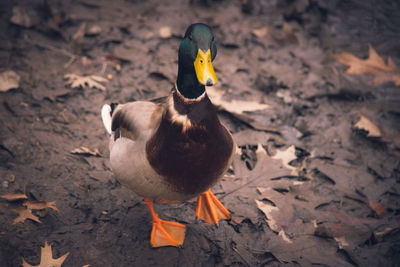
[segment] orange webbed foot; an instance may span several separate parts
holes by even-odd
[[[220,219],[230,219],[231,217],[229,212],[215,196],[210,189],[198,196],[198,201],[196,211],[196,216],[200,219],[212,225],[217,224]]]
[[[153,225],[152,229],[150,242],[152,247],[175,246],[180,246],[183,244],[185,235],[186,228],[185,225],[176,222],[161,220],[155,212],[153,206],[153,201],[149,199],[145,199],[145,201],[148,206],[153,218]]]
[[[153,247],[171,246],[175,246],[177,247],[183,245],[185,235],[186,227],[182,224],[176,222],[161,220],[162,219],[154,220],[153,218],[153,225],[150,242]]]

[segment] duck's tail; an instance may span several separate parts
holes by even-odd
[[[112,134],[112,115],[115,109],[118,104],[112,103],[109,105],[107,104],[103,105],[101,112],[102,120],[105,128],[110,135]]]

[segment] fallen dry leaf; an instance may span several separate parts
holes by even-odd
[[[15,72],[10,70],[0,73],[0,91],[7,91],[13,89],[15,89],[19,87],[20,76]]]
[[[382,57],[380,57],[373,47],[369,43],[369,55],[368,59],[363,60],[357,57],[352,54],[347,52],[343,52],[340,54],[334,56],[339,62],[350,67],[346,71],[346,73],[355,75],[366,74],[370,74],[375,76],[373,80],[372,79],[372,84],[379,84],[390,81],[394,82],[396,86],[400,86],[400,70],[398,67],[390,57],[388,59],[388,63],[386,64]]]
[[[277,264],[277,266],[286,265],[311,266],[317,265],[328,266],[352,266],[344,259],[340,257],[335,257],[337,249],[336,247],[330,245],[329,242],[321,242],[321,239],[312,235],[300,235],[291,239],[291,242],[287,242],[280,236],[273,236],[268,243],[268,250],[283,264]]]
[[[385,214],[386,213],[386,209],[381,203],[372,201],[373,200],[369,200],[369,207],[379,216],[381,216]]]
[[[28,7],[22,6],[14,6],[12,10],[12,17],[10,18],[10,22],[14,24],[28,28],[29,28],[38,24],[38,17],[34,9],[29,9]]]
[[[271,157],[274,159],[279,159],[281,160],[284,167],[293,171],[297,169],[289,164],[291,161],[297,158],[295,154],[295,147],[296,146],[292,145],[285,150],[276,151],[278,152],[273,156]]]
[[[380,130],[371,120],[366,117],[362,115],[361,115],[359,120],[354,126],[355,128],[367,131],[368,132],[367,136],[370,137],[381,137],[382,135],[381,131]]]
[[[340,236],[342,237],[334,237],[334,240],[337,242],[339,249],[344,249],[344,248],[349,246],[349,243],[347,241],[345,236]]]
[[[96,156],[102,156],[97,148],[93,150],[90,149],[86,147],[82,146],[81,147],[74,149],[70,152],[73,154],[85,155]]]
[[[264,26],[265,27],[254,29],[253,28],[252,32],[256,37],[261,38],[262,38],[268,35],[269,31],[268,27]]]
[[[86,35],[92,36],[96,36],[100,34],[102,32],[102,28],[101,27],[97,25],[94,25],[92,26],[87,30]]]
[[[286,90],[279,90],[276,92],[276,96],[283,99],[284,103],[292,103],[293,101],[293,99],[291,95],[290,91]]]
[[[167,26],[166,26],[159,28],[159,36],[164,39],[170,38],[172,35],[171,28]]]
[[[26,219],[30,219],[39,223],[41,223],[41,222],[38,217],[32,214],[32,210],[30,209],[21,208],[13,210],[13,211],[17,213],[18,213],[19,216],[18,217],[14,219],[13,224],[16,224],[20,222],[24,222]]]
[[[45,246],[41,248],[41,260],[39,265],[34,266],[29,264],[23,259],[22,266],[25,267],[61,267],[63,263],[68,256],[69,252],[65,254],[59,258],[55,259],[53,259],[52,251],[52,247],[48,245],[47,241],[45,241]]]
[[[9,194],[1,195],[0,198],[7,199],[5,200],[12,201],[24,199],[26,199],[29,198],[25,195],[27,194],[18,193],[14,194],[10,193]]]
[[[255,200],[258,208],[260,210],[265,214],[267,223],[271,230],[278,234],[285,241],[290,243],[290,239],[288,236],[292,237],[296,235],[307,234],[313,234],[315,227],[313,220],[317,219],[313,208],[320,203],[315,198],[313,194],[307,195],[304,200],[299,200],[299,196],[295,188],[299,188],[302,186],[305,188],[311,186],[306,184],[297,186],[292,183],[275,183],[280,181],[275,181],[271,183],[272,187],[257,188],[262,197],[261,200]],[[286,189],[287,193],[280,193],[278,189]]]
[[[241,114],[246,111],[246,112],[257,111],[257,110],[270,109],[271,107],[270,105],[264,104],[259,103],[254,101],[248,101],[238,100],[234,99],[230,101],[227,101],[223,99],[224,92],[220,90],[216,89],[212,87],[208,87],[207,89],[207,93],[208,95],[211,99],[213,104],[220,107],[225,110],[232,113]]]
[[[286,235],[285,231],[281,230],[280,230],[278,234],[278,236],[282,238],[282,240],[288,243],[293,243],[293,241]]]
[[[372,230],[382,223],[378,220],[370,218],[364,218],[352,217],[344,213],[339,211],[332,210],[330,211],[323,211],[319,213],[318,219],[319,223],[316,225],[315,234],[316,236],[334,238],[340,248],[345,249],[350,249],[355,247],[366,242],[370,238],[372,233]]]
[[[63,78],[67,80],[67,85],[71,86],[73,88],[85,88],[83,87],[87,86],[90,88],[97,88],[103,91],[105,91],[105,87],[101,84],[99,83],[104,83],[108,81],[108,80],[100,76],[93,75],[85,76],[81,76],[74,74],[66,74]]]
[[[258,208],[259,209],[265,214],[267,219],[266,220],[268,224],[271,229],[272,230],[276,232],[280,232],[281,230],[280,226],[278,224],[274,219],[272,215],[273,210],[274,211],[278,212],[279,210],[279,208],[274,206],[270,204],[268,204],[258,200],[255,200],[256,203]]]
[[[32,201],[34,202],[28,201],[26,201],[22,204],[25,206],[29,209],[34,210],[39,210],[43,209],[50,208],[60,213],[59,209],[55,206],[56,201],[46,202],[48,201]]]
[[[250,154],[251,149],[245,149],[246,153],[236,153],[233,160],[232,167],[233,173],[235,178],[226,179],[222,180],[222,185],[223,189],[226,193],[226,199],[229,203],[228,207],[236,216],[238,221],[246,219],[250,219],[254,224],[257,220],[258,214],[257,207],[255,206],[253,201],[260,196],[252,185],[279,184],[287,182],[293,184],[291,181],[285,179],[271,180],[272,178],[281,177],[286,177],[291,175],[289,170],[281,167],[280,161],[274,160],[267,154],[265,149],[260,144],[257,147],[255,158],[257,159],[252,169],[249,169],[247,162],[249,162],[242,157],[247,153]],[[237,198],[233,197],[233,193],[238,191],[247,196],[247,200]],[[250,204],[253,208],[248,208]]]

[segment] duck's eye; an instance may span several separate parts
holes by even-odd
[[[200,60],[200,63],[203,64],[203,60]]]
[[[191,42],[193,40],[191,35],[188,35],[188,38]]]

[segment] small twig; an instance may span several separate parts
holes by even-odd
[[[252,183],[260,178],[265,177],[264,175],[259,175],[250,180],[246,183],[242,185],[228,193],[225,194],[219,198],[220,200],[227,196],[240,190]],[[283,178],[288,178],[303,177],[301,176],[296,176],[286,175],[282,175],[284,176],[273,177],[269,179],[272,180],[277,180]],[[242,177],[235,177],[240,179]]]
[[[237,246],[232,245],[234,244],[232,242],[231,245],[232,250],[236,252],[239,256],[246,264],[247,266],[251,266],[249,262],[241,255],[239,251],[236,247]]]
[[[38,41],[34,41],[31,39],[26,39],[29,43],[45,48],[46,48],[53,51],[63,54],[69,57],[75,57],[77,56],[63,49],[57,48],[47,44],[36,42]]]
[[[107,62],[103,62],[102,65],[102,67],[100,73],[103,75],[104,74],[106,70],[108,65]]]
[[[71,64],[73,64],[77,58],[78,57],[74,55],[71,57],[70,58],[67,63],[64,64],[64,68],[68,68]]]

